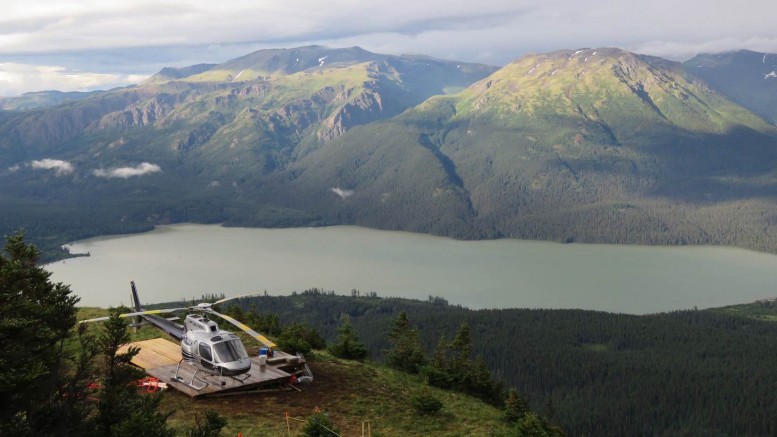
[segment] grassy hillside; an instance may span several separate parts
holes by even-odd
[[[301,386],[302,392],[286,391],[202,399],[195,401],[184,395],[172,390],[164,394],[161,409],[172,413],[168,421],[181,435],[209,410],[215,410],[229,420],[221,435],[236,435],[240,432],[244,436],[286,435],[286,411],[294,418],[305,420],[317,407],[328,414],[343,435],[361,435],[362,422],[369,422],[373,436],[482,436],[507,435],[508,426],[502,419],[502,411],[475,398],[462,394],[425,386],[420,377],[399,372],[371,362],[363,363],[338,359],[323,351],[317,351],[310,365],[314,375],[314,384]],[[443,409],[439,414],[428,416],[417,414],[407,400],[424,389],[443,402]],[[145,327],[133,334],[133,341],[161,337],[160,331],[150,327]],[[107,310],[96,308],[80,308],[79,320],[107,315]],[[301,432],[304,422],[291,419],[292,436]],[[256,345],[246,343],[255,354]]]
[[[218,411],[229,419],[229,424],[223,435],[236,435],[239,431],[244,436],[286,435],[285,411],[295,418],[306,419],[317,407],[327,413],[344,435],[360,435],[362,422],[369,422],[374,436],[490,436],[506,433],[508,428],[501,418],[501,411],[472,397],[431,387],[428,391],[443,402],[444,408],[438,415],[424,416],[417,414],[409,404],[408,399],[425,388],[420,378],[399,372],[374,364],[340,360],[323,353],[317,353],[317,358],[311,365],[315,378],[313,384],[302,387],[302,392],[293,391],[192,401],[186,396],[176,393],[166,393],[162,408],[176,411],[170,419],[173,426],[184,429],[193,423],[195,416],[211,409]],[[296,435],[302,430],[303,422],[291,420],[292,435]]]

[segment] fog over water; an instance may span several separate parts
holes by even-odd
[[[155,231],[138,235],[101,237],[73,243],[72,252],[89,252],[92,256],[56,262],[45,267],[53,273],[53,280],[70,284],[84,306],[115,306],[129,303],[129,281],[135,279],[143,302],[159,302],[195,297],[205,293],[223,293],[229,296],[266,291],[273,296],[316,287],[348,295],[352,289],[377,292],[382,297],[392,296],[425,299],[430,295],[445,297],[450,303],[476,308],[580,308],[639,314],[741,303],[777,296],[777,256],[728,247],[674,247],[562,244],[515,240],[463,241],[412,233],[373,230],[351,226],[281,229],[225,228],[220,226],[188,224],[158,227]]]

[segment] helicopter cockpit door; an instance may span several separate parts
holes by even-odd
[[[199,345],[199,354],[201,358],[201,363],[204,368],[213,370],[215,368],[214,359],[210,345],[200,342]]]

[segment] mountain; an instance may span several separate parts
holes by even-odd
[[[295,192],[312,194],[296,198],[295,208],[306,204],[369,226],[409,229],[464,237],[503,236],[561,241],[672,244],[732,244],[774,251],[777,144],[777,128],[710,89],[708,85],[685,73],[681,64],[613,49],[586,49],[523,57],[456,95],[435,97],[399,116],[351,131],[329,147],[294,163],[284,174]],[[351,194],[335,208],[329,187],[339,187]]]
[[[296,144],[331,140],[353,126],[394,115],[436,94],[444,93],[447,89],[464,87],[492,72],[495,68],[473,64],[463,64],[429,59],[419,60],[409,57],[376,55],[358,48],[332,49],[314,46],[294,49],[260,51],[219,65],[204,64],[178,69],[166,68],[138,87],[98,93],[91,98],[45,110],[24,113],[0,126],[0,147],[21,159],[43,153],[54,152],[63,144],[72,144],[67,148],[77,153],[86,149],[110,154],[117,141],[149,148],[148,153],[165,154],[202,149],[203,153],[215,152],[219,155],[243,141],[238,151],[265,149],[268,153],[259,153],[261,160],[289,159]]]
[[[523,57],[501,69],[416,56],[378,55],[359,48],[335,49],[312,46],[293,49],[264,50],[220,64],[163,70],[138,87],[108,91],[54,107],[0,115],[0,193],[0,204],[18,213],[0,218],[0,229],[30,226],[60,238],[144,229],[156,223],[183,221],[216,222],[247,226],[280,226],[351,224],[470,238],[513,237],[561,241],[657,244],[726,244],[777,252],[777,127],[726,97],[678,63],[610,48],[567,50]]]
[[[58,105],[67,102],[81,100],[86,98],[99,92],[100,91],[84,92],[64,92],[53,90],[48,91],[29,92],[17,97],[0,97],[0,110],[11,111],[23,111],[44,108]]]
[[[777,54],[762,53],[744,50],[720,54],[704,54],[696,56],[684,63],[686,71],[702,79],[715,89],[731,100],[749,109],[772,123],[777,125]]]

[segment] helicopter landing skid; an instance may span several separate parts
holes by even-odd
[[[188,382],[182,377],[179,374],[181,363],[185,360],[181,359],[178,363],[175,374],[171,378],[173,381],[182,383],[198,391],[202,390],[204,388],[210,383],[196,376],[202,370],[197,369],[192,376],[191,380]],[[194,380],[196,380],[202,383],[202,385],[195,385]]]
[[[247,380],[251,378],[251,374],[247,373],[240,375],[230,376],[230,378],[238,382],[243,383]]]

